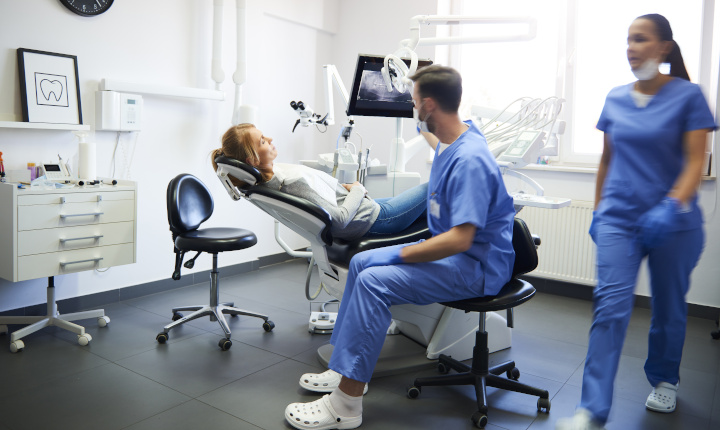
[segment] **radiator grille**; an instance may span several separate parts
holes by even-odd
[[[571,205],[557,210],[528,207],[524,207],[517,216],[525,221],[532,234],[540,236],[542,242],[538,249],[539,264],[536,270],[529,274],[533,276],[570,282],[587,285],[596,285],[595,246],[588,233],[592,217],[593,203],[585,201],[574,201]]]

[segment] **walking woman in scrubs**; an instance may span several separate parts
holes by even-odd
[[[703,221],[696,192],[700,183],[708,134],[717,128],[700,87],[690,82],[679,48],[674,41],[669,22],[661,14],[639,16],[629,27],[627,57],[637,81],[610,90],[596,128],[604,132],[604,148],[597,174],[595,210],[589,233],[597,246],[598,284],[594,292],[594,314],[583,378],[581,401],[574,417],[558,420],[556,429],[601,429],[609,417],[613,393],[613,385],[633,305],[636,280],[641,262],[647,257],[652,298],[652,315],[647,359],[644,368],[652,390],[646,402],[647,410],[666,413],[675,411],[681,358],[685,334],[687,311],[685,296],[688,291],[691,273],[698,261],[704,246]],[[670,75],[659,74],[659,63],[670,63]]]

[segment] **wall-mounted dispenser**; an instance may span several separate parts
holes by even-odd
[[[143,105],[143,101],[142,96],[134,94],[121,93],[113,91],[96,91],[95,116],[95,130],[120,131],[137,131],[141,130],[141,124]]]

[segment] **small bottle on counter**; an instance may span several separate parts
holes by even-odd
[[[0,182],[6,182],[6,175],[4,167],[2,155],[4,153],[0,152]]]

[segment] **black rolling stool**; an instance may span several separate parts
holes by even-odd
[[[185,267],[192,268],[195,260],[203,251],[213,255],[213,265],[210,277],[210,304],[173,308],[173,322],[164,327],[164,331],[158,334],[156,340],[163,345],[169,338],[169,331],[173,328],[192,320],[206,316],[210,317],[211,321],[218,321],[226,337],[219,342],[220,349],[227,350],[231,347],[231,332],[223,314],[228,314],[232,316],[243,315],[264,319],[263,328],[267,333],[274,328],[274,324],[267,316],[233,307],[235,303],[219,303],[219,284],[217,262],[218,252],[233,251],[249,248],[258,242],[254,232],[237,228],[212,228],[198,229],[213,213],[214,203],[211,195],[205,185],[197,178],[189,174],[180,174],[169,183],[167,190],[167,208],[168,220],[172,234],[176,256],[175,270],[172,276],[173,280],[179,280],[184,253],[194,251],[198,253],[193,258],[185,263]],[[183,316],[180,311],[193,311],[189,315]]]
[[[486,386],[532,395],[539,396],[537,407],[539,411],[549,412],[550,404],[548,391],[536,388],[517,382],[520,373],[512,360],[489,368],[489,352],[487,344],[488,334],[485,330],[485,312],[508,310],[508,326],[512,327],[512,309],[533,297],[536,291],[532,285],[516,277],[536,269],[538,261],[535,241],[523,220],[515,218],[513,233],[513,245],[516,255],[512,278],[497,295],[443,303],[446,306],[470,312],[479,312],[479,326],[476,335],[476,343],[473,351],[472,366],[468,366],[445,355],[439,357],[438,370],[442,373],[448,373],[451,368],[462,373],[415,379],[414,386],[408,389],[407,397],[416,398],[421,393],[421,386],[474,385],[477,398],[478,411],[472,415],[472,420],[478,428],[484,428],[488,421],[488,412]],[[496,376],[506,372],[508,379]]]

